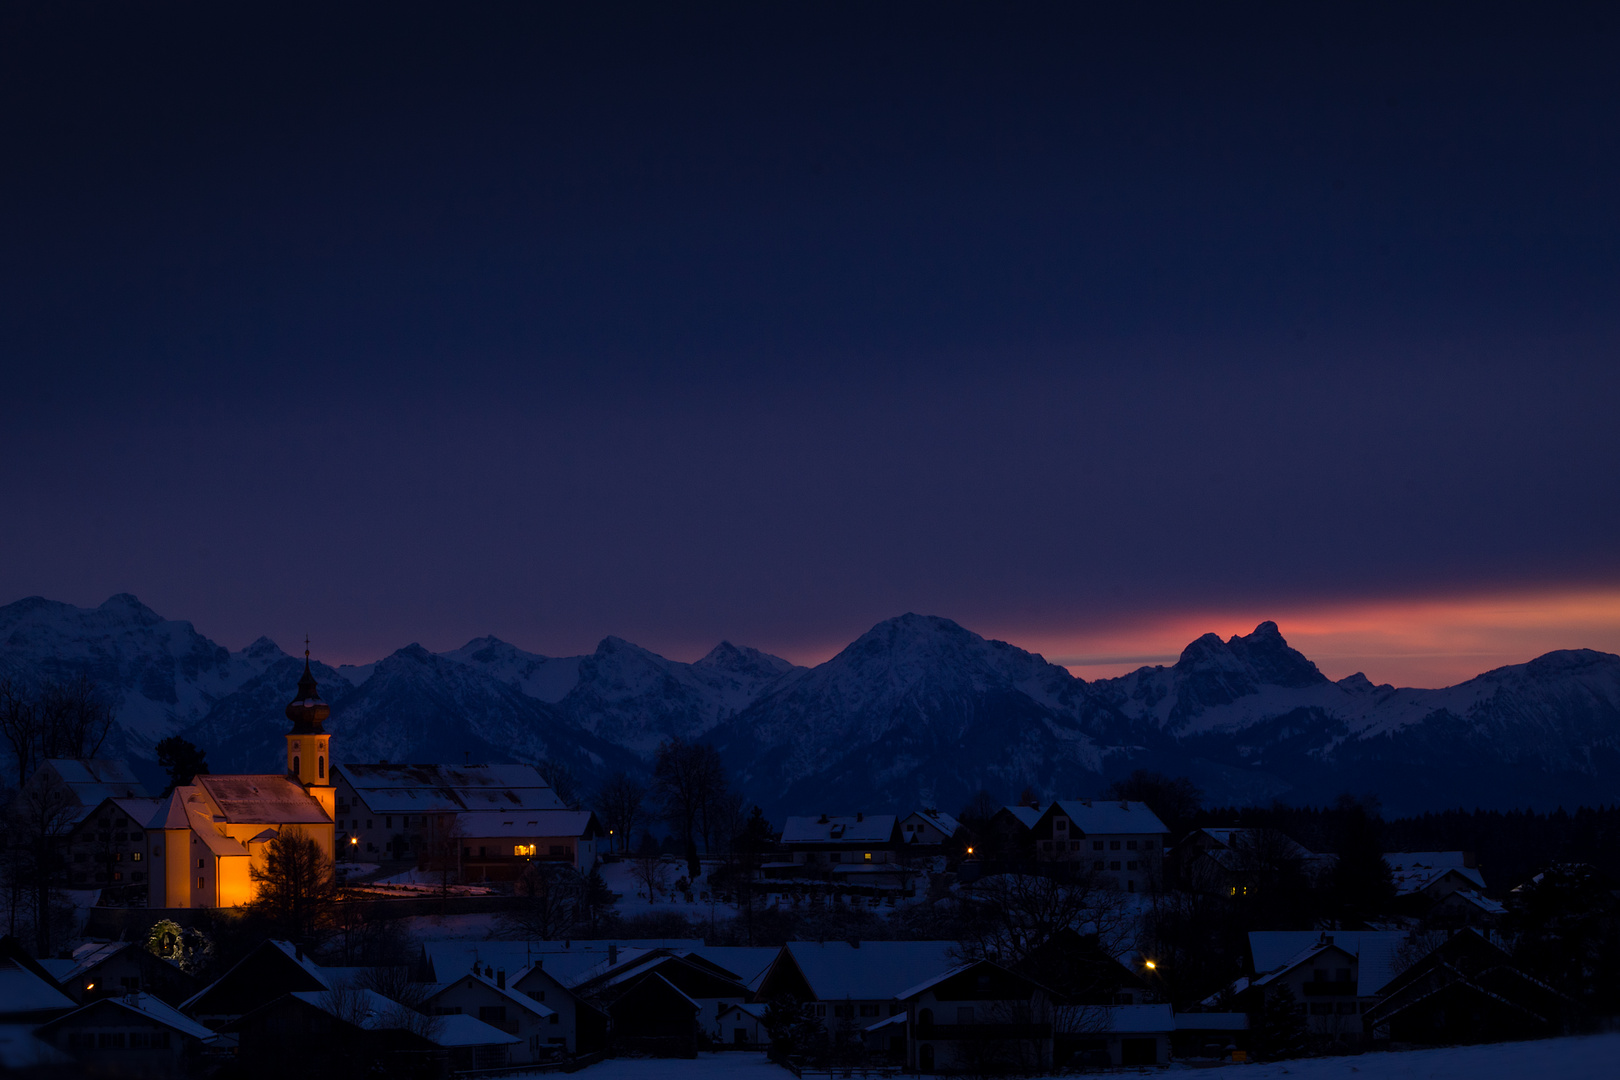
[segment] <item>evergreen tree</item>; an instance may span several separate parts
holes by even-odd
[[[155,744],[158,764],[167,772],[168,786],[165,791],[165,796],[177,787],[190,784],[196,776],[210,774],[205,752],[181,736],[171,736]]]
[[[333,865],[317,841],[297,826],[287,826],[266,845],[266,865],[250,868],[250,874],[259,891],[253,906],[263,913],[284,933],[297,940],[310,940],[330,916],[337,894]]]

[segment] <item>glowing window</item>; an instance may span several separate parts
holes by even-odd
[[[872,861],[873,856],[871,852],[865,852],[864,855],[864,860],[868,862]]]

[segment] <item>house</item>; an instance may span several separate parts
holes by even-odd
[[[955,818],[931,806],[914,811],[900,821],[900,842],[907,847],[943,851],[946,845],[957,839],[963,828]]]
[[[1021,805],[1007,805],[996,810],[970,853],[982,861],[1020,864],[1031,863],[1035,860],[1033,830],[1042,816],[1039,806]]]
[[[1037,862],[1067,864],[1077,873],[1092,873],[1128,892],[1143,892],[1155,889],[1163,882],[1163,855],[1170,831],[1144,802],[1099,800],[1057,800],[1041,811],[1029,831]]]
[[[614,1044],[620,1051],[654,1056],[694,1058],[697,1054],[702,1006],[657,972],[626,986],[622,993],[603,1003],[611,1019]]]
[[[1502,902],[1492,899],[1473,889],[1458,889],[1447,894],[1432,907],[1430,914],[1448,918],[1464,925],[1489,927],[1497,925],[1507,913],[1507,908]]]
[[[1037,983],[989,961],[976,961],[952,967],[897,993],[896,1001],[905,1018],[906,1071],[925,1073],[944,1072],[1037,1074],[1053,1068],[1055,1004],[1051,994]],[[890,1030],[899,1025],[878,1023]]]
[[[1451,935],[1435,949],[1389,981],[1378,1000],[1366,1012],[1363,1019],[1373,1039],[1420,1043],[1448,1044],[1543,1038],[1563,1033],[1574,1002],[1559,991],[1517,968],[1508,953],[1478,930],[1466,928]]]
[[[1430,901],[1440,901],[1459,890],[1483,891],[1486,884],[1478,869],[1473,853],[1464,851],[1443,852],[1410,852],[1385,854],[1384,859],[1391,869],[1397,897],[1421,897]]]
[[[342,988],[284,993],[222,1026],[221,1031],[238,1039],[237,1063],[242,1074],[269,1079],[296,1075],[314,1080],[349,1080],[354,1076],[442,1077],[455,1053],[484,1048],[486,1061],[506,1060],[503,1051],[515,1037],[485,1025],[475,1030],[466,1022],[479,1023],[470,1017],[446,1026],[370,990]],[[452,1042],[448,1047],[437,1040],[440,1031]]]
[[[723,1007],[748,1001],[752,993],[738,975],[689,950],[654,949],[621,954],[616,963],[611,960],[576,977],[572,991],[614,1019],[614,1041],[625,1046],[618,1021],[630,1006],[622,1003],[626,1000],[660,1003],[674,1010],[665,1020],[670,1024],[687,1022],[686,1004],[661,990],[632,994],[637,986],[656,977],[680,992],[681,998],[698,1006],[690,1018],[695,1027],[694,1038],[715,1039],[719,1033],[719,1014]],[[655,1026],[659,1034],[642,1037],[666,1039],[674,1029],[662,1021]],[[668,1049],[684,1051],[684,1034],[678,1044],[671,1044]]]
[[[132,993],[148,993],[174,1006],[195,994],[199,988],[197,980],[173,964],[130,942],[88,942],[76,947],[68,958],[40,961],[41,966],[50,972],[64,991],[81,1003],[109,996],[126,996]]]
[[[959,965],[956,942],[896,942],[788,942],[760,979],[751,997],[754,1002],[788,1001],[798,1003],[807,1015],[823,1024],[830,1038],[841,1039],[902,1011],[897,995]]]
[[[1067,1006],[1057,1010],[1056,1039],[1060,1061],[1079,1066],[1140,1066],[1166,1064],[1170,1059],[1172,1034],[1175,1030],[1175,1017],[1170,1004],[1127,1004],[1097,1007]]]
[[[531,1064],[567,1054],[567,1038],[563,1033],[560,1014],[542,1001],[507,986],[504,970],[492,977],[480,971],[469,971],[440,986],[424,1000],[421,1011],[436,1016],[466,1015],[515,1037],[517,1041],[511,1046],[509,1059],[512,1064]]]
[[[589,873],[596,861],[598,845],[607,835],[592,811],[560,809],[552,810],[472,811],[457,815],[457,842],[461,850],[460,875],[463,881],[508,881],[518,879],[530,862],[563,863],[582,873]]]
[[[1170,1051],[1177,1057],[1227,1058],[1235,1051],[1248,1051],[1249,1045],[1250,1016],[1242,1012],[1208,1011],[1177,1012],[1174,1018],[1175,1028]]]
[[[582,998],[571,987],[572,979],[545,967],[546,956],[541,956],[530,966],[517,970],[509,985],[518,992],[552,1009],[557,1017],[556,1031],[546,1036],[547,1047],[559,1047],[566,1054],[588,1053],[606,1048],[608,1031],[607,1018],[596,1006]]]
[[[56,782],[64,786],[76,802],[72,817],[75,824],[92,813],[108,799],[150,798],[155,794],[136,778],[125,762],[102,759],[46,758],[39,767],[30,781]]]
[[[1199,828],[1186,835],[1167,856],[1170,871],[1179,886],[1188,890],[1213,895],[1241,896],[1268,885],[1283,875],[1295,874],[1303,881],[1314,881],[1336,864],[1336,856],[1314,853],[1278,830],[1251,828]]]
[[[916,872],[896,859],[899,842],[898,823],[894,815],[857,813],[853,816],[818,815],[786,818],[779,844],[791,866],[771,864],[776,877],[786,871],[793,876],[816,878],[848,885],[865,885],[883,889],[899,890],[908,887]]]
[[[1405,932],[1379,931],[1271,931],[1249,933],[1254,976],[1242,992],[1252,1004],[1250,1012],[1257,1011],[1272,987],[1287,986],[1312,1037],[1342,1041],[1359,1041],[1363,1034],[1362,1015],[1372,1007],[1386,984],[1393,978],[1397,951],[1407,939]]]
[[[66,854],[69,864],[69,880],[74,888],[101,888],[101,904],[108,906],[145,907],[148,901],[146,824],[159,807],[159,800],[139,797],[108,797],[95,806],[75,824],[68,836]]]
[[[145,823],[149,867],[148,900],[149,906],[184,908],[239,906],[251,902],[257,892],[249,870],[265,865],[267,845],[291,828],[315,840],[329,859],[334,847],[332,774],[328,766],[330,736],[322,727],[330,708],[320,699],[306,649],[306,662],[295,699],[284,710],[293,727],[285,735],[287,771],[283,774],[251,775],[198,775],[191,784],[178,786]]]
[[[37,1036],[94,1070],[120,1076],[147,1077],[170,1077],[181,1073],[218,1039],[214,1032],[149,993],[134,993],[123,996],[98,998],[65,1015],[41,1025]]]
[[[0,940],[0,1025],[35,1025],[72,1011],[78,1004],[63,991],[49,971],[25,952],[16,938],[8,936]]]
[[[370,860],[413,858],[421,867],[446,856],[457,858],[464,843],[458,838],[471,835],[459,821],[461,814],[485,812],[514,816],[517,812],[567,810],[565,804],[532,764],[467,765],[383,764],[346,764],[335,767],[337,831],[342,857]]]
[[[768,1046],[770,1039],[764,1023],[767,1007],[761,1004],[745,1002],[722,1005],[717,1017],[718,1037],[716,1041],[730,1046],[762,1049]]]
[[[267,940],[251,951],[214,981],[178,1006],[183,1013],[214,1027],[242,1016],[288,993],[330,991],[339,985],[331,973],[313,962],[299,947],[285,941]]]

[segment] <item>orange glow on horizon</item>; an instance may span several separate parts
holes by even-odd
[[[1452,685],[1499,666],[1522,663],[1554,649],[1586,648],[1620,653],[1620,589],[1609,587],[1359,602],[1259,605],[1236,610],[1177,613],[1102,630],[1071,633],[995,634],[1069,668],[1075,675],[1089,679],[1111,677],[1154,663],[1172,664],[1186,644],[1211,631],[1224,638],[1248,634],[1263,620],[1275,621],[1286,640],[1335,680],[1362,670],[1375,683],[1428,687]]]

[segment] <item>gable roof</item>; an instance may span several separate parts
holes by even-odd
[[[1028,829],[1032,829],[1040,820],[1042,813],[1038,808],[1020,805],[1007,805],[997,810],[997,816],[1004,814],[1010,817],[1017,823]]]
[[[465,811],[457,814],[464,838],[589,837],[603,832],[593,812],[585,810],[538,810],[521,808],[515,811]]]
[[[109,798],[138,797],[151,797],[152,793],[134,775],[126,763],[107,759],[82,759],[48,758],[42,764],[42,768],[48,768],[71,789],[83,808],[93,808]]]
[[[918,818],[937,829],[948,837],[954,836],[961,827],[960,822],[952,816],[931,807],[916,810],[901,820],[908,821],[912,818]]]
[[[1294,967],[1317,945],[1334,945],[1357,959],[1357,993],[1361,996],[1374,996],[1394,975],[1394,954],[1407,937],[1404,931],[1314,931],[1253,931],[1248,935],[1256,976],[1254,986],[1261,983],[1259,976]]]
[[[508,1033],[467,1014],[451,1014],[436,1018],[438,1028],[431,1037],[438,1046],[451,1047],[505,1044],[518,1044],[524,1040],[519,1036]]]
[[[1451,874],[1456,874],[1477,889],[1485,889],[1483,877],[1477,869],[1466,865],[1468,856],[1462,851],[1448,852],[1414,852],[1385,854],[1384,859],[1391,869],[1397,895],[1408,895],[1422,891]]]
[[[775,947],[716,946],[705,946],[689,948],[690,953],[732,974],[740,981],[751,989],[756,989],[760,981],[781,950]]]
[[[496,980],[485,976],[480,972],[467,971],[451,980],[441,983],[434,992],[427,997],[426,1001],[432,1001],[446,993],[470,981],[481,985],[500,997],[508,1000],[532,1014],[543,1019],[552,1016],[555,1011],[542,1003],[512,988],[510,982],[507,987],[500,987]]]
[[[1182,844],[1201,834],[1218,844],[1217,850],[1234,851],[1241,848],[1252,847],[1267,830],[1256,828],[1201,828],[1194,830]],[[1293,857],[1301,859],[1315,858],[1316,854],[1283,833],[1273,830],[1272,835],[1286,842],[1285,847]]]
[[[1058,800],[1048,806],[1042,817],[1065,816],[1086,835],[1109,834],[1166,834],[1170,831],[1144,802],[1101,800]]]
[[[905,1000],[926,992],[946,981],[973,969],[981,967],[990,967],[1007,977],[1028,985],[1033,988],[1040,985],[1028,978],[994,962],[980,959],[958,964],[918,984],[897,992],[894,997],[899,1000]]]
[[[71,1010],[77,1004],[60,990],[48,973],[35,971],[10,957],[2,957],[0,961],[0,1014],[23,1014],[57,1010]]]
[[[533,764],[504,764],[451,766],[434,764],[348,764],[333,766],[335,771],[374,812],[407,814],[469,810],[509,811],[514,810],[557,810],[568,809]]]
[[[297,948],[288,942],[270,939],[251,950],[216,979],[179,1006],[182,1011],[191,1014],[197,1012],[199,1005],[206,1004],[207,997],[236,976],[238,970],[253,962],[263,962],[261,958],[268,956],[274,963],[287,965],[286,969],[301,980],[307,979],[323,990],[331,990],[334,984],[330,975],[306,955],[300,959]]]
[[[330,1015],[365,1030],[392,1030],[386,1022],[406,1007],[372,990],[352,988],[343,991],[341,998],[330,990],[314,991],[294,991],[287,995]],[[337,1005],[350,1003],[356,1005],[356,1011],[363,1007],[364,1011],[358,1015],[342,1016],[337,1010]]]
[[[435,981],[449,981],[470,970],[475,960],[481,965],[508,972],[509,984],[516,981],[513,974],[536,966],[561,985],[568,986],[583,973],[604,963],[614,948],[620,961],[628,958],[630,949],[669,948],[694,948],[702,946],[702,939],[633,939],[578,941],[470,941],[463,939],[436,939],[422,942],[422,961]]]
[[[777,963],[789,958],[809,985],[816,1000],[865,999],[891,999],[904,990],[959,965],[953,954],[956,942],[915,942],[861,942],[858,948],[846,942],[790,942],[784,946]]]
[[[79,826],[83,827],[92,820],[103,807],[109,806],[132,819],[132,827],[142,829],[146,828],[146,823],[162,803],[161,799],[135,796],[127,797],[109,797],[89,807],[79,821]]]
[[[203,789],[228,822],[258,824],[326,824],[332,822],[319,802],[308,794],[301,785],[282,775],[203,775],[195,778],[194,784]]]
[[[72,1024],[76,1018],[87,1017],[94,1010],[116,1009],[135,1014],[143,1019],[160,1024],[189,1037],[204,1041],[213,1040],[216,1036],[214,1031],[186,1016],[176,1009],[149,993],[142,992],[121,997],[107,997],[90,1002],[64,1016],[55,1019],[41,1026],[41,1032]]]
[[[849,816],[800,816],[786,818],[780,843],[875,844],[890,842],[896,829],[896,816],[891,814]]]
[[[133,945],[129,942],[86,942],[76,947],[67,959],[44,959],[39,962],[59,984],[65,985],[81,977],[95,967]]]

